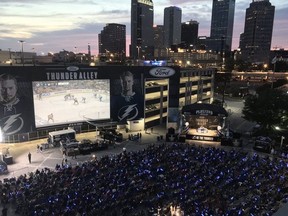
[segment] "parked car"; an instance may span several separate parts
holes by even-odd
[[[79,151],[79,153],[84,155],[87,154],[91,154],[89,153],[93,152],[94,148],[94,146],[91,140],[87,139],[82,140],[78,145]]]
[[[77,140],[76,142],[62,143],[60,143],[60,149],[63,154],[65,153],[68,156],[78,155],[79,153],[79,146],[78,148],[79,143]]]
[[[253,149],[257,151],[268,153],[270,153],[272,148],[272,139],[268,137],[264,136],[257,136],[255,140]]]

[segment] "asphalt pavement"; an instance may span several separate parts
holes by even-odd
[[[10,143],[12,144],[2,143],[0,145],[0,150],[2,155],[8,153],[13,159],[13,163],[8,166],[8,173],[0,175],[0,180],[7,178],[17,177],[24,174],[45,168],[55,169],[56,164],[62,165],[63,155],[59,147],[48,146],[50,147],[45,149],[41,151],[36,146],[46,142],[46,139],[32,141],[19,143]],[[162,142],[161,141],[157,141],[157,137],[161,135],[165,137],[166,131],[165,127],[154,127],[153,133],[150,132],[146,133],[143,131],[141,131],[142,137],[139,141],[132,141],[128,140],[128,134],[136,134],[140,132],[131,132],[127,133],[123,131],[124,142],[118,143],[114,146],[112,145],[108,146],[108,149],[102,150],[97,151],[90,154],[84,155],[77,155],[77,158],[73,158],[70,156],[66,156],[68,164],[75,165],[82,162],[91,160],[95,157],[99,158],[105,155],[118,154],[122,152],[124,147],[128,151],[136,151],[140,150],[144,148],[148,145],[152,143]],[[76,134],[76,138],[79,142],[84,139],[96,140],[101,138],[96,136],[96,132],[91,132],[87,133],[81,134]],[[29,163],[28,156],[29,151],[31,154],[31,163]]]

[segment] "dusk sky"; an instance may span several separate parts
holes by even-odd
[[[107,23],[117,23],[126,25],[127,43],[127,47],[130,43],[130,26],[131,0],[109,0],[107,1],[95,0],[1,0],[0,5],[0,49],[4,50],[21,51],[21,44],[17,41],[24,40],[24,51],[29,52],[35,51],[38,55],[50,52],[56,53],[64,49],[70,51],[87,53],[88,43],[91,47],[92,54],[98,54],[98,35]],[[212,7],[212,0],[154,0],[154,25],[163,25],[164,7],[175,6],[182,8],[182,23],[191,20],[199,21],[199,36],[210,36],[211,13]],[[288,0],[269,0],[276,7],[275,14],[272,44],[271,49],[276,47],[288,49]],[[236,49],[239,44],[239,35],[244,31],[244,23],[246,8],[248,8],[252,0],[236,0],[236,6],[234,22],[233,44],[232,49]]]

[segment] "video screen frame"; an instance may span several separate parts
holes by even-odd
[[[98,120],[110,119],[110,79],[97,79],[95,80],[69,80],[47,81],[33,81],[32,84],[35,121],[36,128],[79,122]]]

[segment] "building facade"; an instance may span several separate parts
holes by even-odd
[[[199,22],[192,20],[191,20],[188,22],[182,23],[181,28],[181,45],[182,43],[184,47],[182,48],[195,48],[195,47],[197,44],[198,38]]]
[[[212,13],[211,25],[210,36],[211,43],[209,43],[208,49],[219,52],[231,51],[232,40],[233,32],[234,19],[235,7],[235,0],[213,0]]]
[[[24,52],[19,51],[5,50],[0,50],[0,65],[6,66],[15,65],[32,65],[36,63],[37,63],[37,57],[36,52],[28,52],[22,51]]]
[[[268,63],[271,46],[273,27],[275,8],[268,0],[254,0],[250,3],[250,7],[246,9],[245,23],[244,30],[240,37],[240,43],[241,55],[243,60],[248,61],[252,63]]]
[[[153,4],[152,0],[131,0],[131,38],[130,53],[130,57],[134,59],[149,59],[153,58],[154,48],[153,27],[154,13],[153,8]]]
[[[197,102],[211,103],[213,97],[214,69],[188,69],[181,72],[180,67],[165,67],[145,66],[141,67],[115,66],[103,66],[93,67],[85,65],[78,65],[62,66],[56,65],[54,66],[27,66],[23,67],[11,66],[0,67],[0,79],[10,80],[16,87],[15,97],[18,99],[14,101],[0,100],[0,115],[1,119],[0,124],[4,142],[18,142],[42,138],[46,138],[49,132],[71,127],[78,133],[94,131],[97,124],[105,124],[124,125],[131,123],[142,122],[147,128],[167,123],[167,127],[179,125],[179,119],[174,118],[174,113],[179,113],[183,106]]]
[[[164,49],[164,26],[162,25],[158,25],[153,27],[154,31],[154,56],[155,57],[160,55],[160,53],[155,53],[156,52],[161,52],[162,49]]]
[[[173,45],[177,45],[181,43],[181,28],[182,10],[178,7],[172,6],[164,9],[164,46],[168,48],[172,46]]]
[[[106,25],[98,36],[99,50],[99,55],[103,55],[105,56],[110,55],[108,56],[113,55],[113,57],[118,57],[122,60],[126,55],[126,26],[121,24],[111,23]]]
[[[162,25],[158,25],[153,27],[154,31],[154,45],[155,49],[158,48],[163,48],[164,46],[164,26]]]

